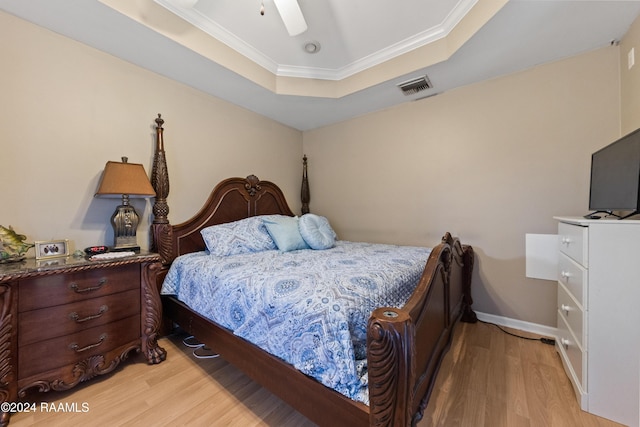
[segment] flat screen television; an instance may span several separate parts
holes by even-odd
[[[598,218],[596,214],[601,213],[626,218],[640,213],[640,128],[592,154],[590,186],[589,209],[594,211],[584,217]],[[614,211],[627,212],[623,215],[614,215]]]

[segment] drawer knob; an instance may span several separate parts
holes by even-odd
[[[570,342],[568,339],[562,338],[561,340],[561,344],[563,345],[566,350],[568,350]]]
[[[565,312],[565,316],[568,316],[570,311],[571,311],[571,307],[565,304],[561,304],[561,310]]]
[[[571,277],[571,273],[570,273],[566,271],[561,271],[561,273],[560,274],[562,279],[567,280]]]
[[[569,245],[571,243],[571,239],[568,237],[564,236],[561,238],[561,242],[566,245]]]
[[[102,305],[99,309],[98,313],[81,318],[77,312],[73,312],[69,314],[69,318],[77,323],[81,323],[101,317],[108,310],[108,306],[106,305]]]
[[[85,288],[79,288],[78,284],[74,282],[75,283],[71,283],[70,287],[74,292],[79,293],[83,293],[95,291],[100,289],[107,283],[107,279],[102,277],[96,286]]]
[[[77,343],[73,343],[69,345],[69,348],[77,353],[79,353],[95,348],[99,346],[106,340],[107,336],[106,332],[105,334],[100,335],[99,340],[98,342],[91,344],[88,345],[84,347],[80,348],[79,347]]]

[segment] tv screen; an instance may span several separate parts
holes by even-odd
[[[597,212],[626,211],[634,211],[625,217],[638,213],[640,206],[640,128],[592,154],[589,209]]]

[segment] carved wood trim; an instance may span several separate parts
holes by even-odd
[[[448,243],[451,248],[452,252],[453,259],[460,267],[464,266],[464,250],[458,238],[454,238],[448,231],[443,238],[443,242]]]
[[[156,141],[151,178],[151,183],[156,193],[153,206],[154,218],[151,227],[151,250],[160,254],[163,265],[169,265],[178,256],[182,254],[181,243],[188,230],[200,230],[198,224],[204,223],[210,219],[213,214],[217,212],[213,202],[215,198],[223,199],[222,189],[225,185],[231,188],[238,184],[237,180],[242,180],[243,191],[248,197],[247,202],[253,199],[246,216],[256,215],[256,206],[260,205],[259,199],[267,193],[277,200],[280,213],[287,215],[293,215],[279,187],[267,181],[260,181],[256,175],[249,175],[246,179],[238,178],[231,178],[220,183],[213,190],[202,211],[186,222],[176,225],[171,225],[168,219],[169,207],[167,201],[170,186],[163,137],[164,128],[163,127],[164,121],[159,113],[156,121]],[[303,177],[301,195],[303,214],[309,212],[309,186],[307,172],[307,157],[303,156]]]
[[[170,264],[174,260],[176,256],[173,243],[174,238],[173,235],[173,226],[168,223],[155,223],[151,225],[153,246],[155,251],[159,253],[162,263],[166,265]]]
[[[368,332],[368,353],[370,413],[370,426],[407,426],[411,420],[411,403],[413,399],[413,391],[411,385],[415,376],[415,369],[412,351],[412,343],[415,338],[415,329],[408,314],[401,310],[386,308],[377,308],[373,313],[369,321]]]
[[[159,113],[155,120],[156,124],[156,143],[153,162],[151,178],[151,182],[156,194],[153,209],[154,218],[153,223],[155,224],[168,223],[169,207],[167,203],[167,199],[170,189],[168,172],[164,147],[163,132],[164,130],[162,126],[164,121]]]
[[[475,254],[472,246],[466,245],[462,245],[464,262],[463,279],[463,290],[464,288],[463,297],[464,304],[463,313],[461,319],[463,322],[472,323],[476,323],[478,320],[476,313],[471,309],[473,302],[471,291],[471,285],[475,260]]]
[[[156,193],[152,209],[154,217],[151,227],[151,250],[159,253],[164,264],[168,264],[172,262],[175,257],[173,252],[172,229],[168,221],[169,207],[167,201],[170,188],[168,171],[164,147],[163,128],[164,121],[159,113],[156,121],[156,144],[154,154],[151,178],[151,183]]]
[[[244,185],[244,187],[247,191],[248,195],[251,197],[255,197],[256,193],[260,192],[262,189],[259,178],[255,175],[251,175],[247,176],[246,181]]]
[[[160,297],[158,293],[156,275],[162,267],[159,263],[147,263],[142,266],[141,297],[142,301],[141,314],[141,327],[142,331],[141,344],[141,350],[146,359],[149,364],[156,364],[161,362],[166,359],[166,350],[158,345],[157,341],[162,319],[162,307]]]
[[[14,400],[15,396],[13,397],[12,384],[15,379],[15,371],[16,369],[15,362],[12,358],[12,336],[14,332],[14,326],[12,310],[12,295],[13,291],[11,286],[4,284],[0,286],[0,382],[0,402],[5,402]]]
[[[17,395],[21,398],[26,397],[28,389],[37,388],[39,392],[47,392],[52,390],[59,391],[63,391],[71,389],[81,383],[97,376],[107,374],[111,372],[123,361],[127,359],[129,354],[134,350],[138,351],[141,348],[137,345],[131,345],[124,348],[119,355],[107,363],[104,355],[98,355],[92,356],[77,363],[71,368],[71,381],[66,382],[65,380],[59,378],[51,381],[45,379],[33,381],[20,389]]]
[[[452,259],[456,264],[462,268],[463,278],[463,301],[464,305],[462,314],[461,321],[469,323],[473,323],[477,322],[477,315],[471,308],[473,301],[471,291],[471,287],[473,272],[475,261],[475,254],[472,246],[468,245],[462,245],[458,238],[454,238],[448,231],[442,239],[443,242],[450,245],[452,254]]]
[[[106,262],[102,261],[96,261],[91,263],[74,265],[72,264],[67,267],[61,268],[46,269],[42,270],[37,269],[28,271],[17,271],[12,274],[5,274],[0,276],[0,284],[12,282],[21,279],[25,279],[35,277],[54,275],[79,272],[83,271],[121,266],[123,265],[140,263],[140,256],[137,257],[116,259]],[[160,257],[156,254],[143,255],[148,258],[148,261],[159,261]]]
[[[303,215],[310,212],[309,206],[310,198],[310,193],[308,176],[307,169],[307,157],[305,154],[303,157],[303,170],[301,190],[301,199],[302,205],[301,212]]]
[[[266,214],[272,214],[293,215],[280,188],[271,182],[267,181],[261,181],[256,175],[250,175],[245,178],[236,177],[223,180],[215,186],[202,208],[192,217],[183,223],[175,225],[165,224],[152,224],[152,230],[157,247],[164,265],[169,265],[177,256],[187,253],[206,249],[200,232],[203,228],[214,225],[238,220],[257,215]]]

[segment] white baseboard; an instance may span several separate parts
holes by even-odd
[[[532,333],[546,337],[557,339],[557,328],[549,326],[537,324],[520,320],[485,313],[479,312],[475,312],[479,320],[510,328],[518,329],[519,330]]]

